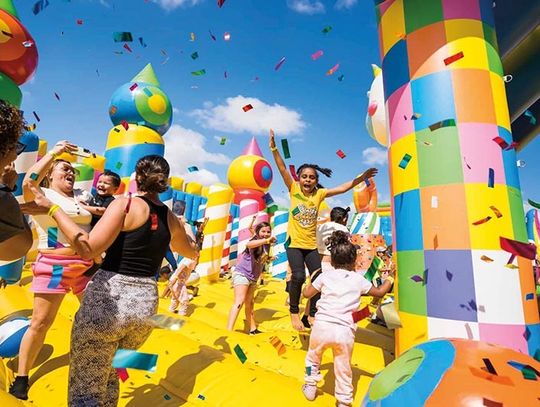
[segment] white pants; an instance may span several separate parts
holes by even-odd
[[[350,327],[316,320],[311,331],[309,347],[305,362],[306,368],[305,382],[309,385],[316,385],[321,379],[320,370],[320,366],[323,354],[327,348],[331,348],[334,356],[335,392],[336,399],[341,405],[348,406],[353,404],[353,392],[351,360],[355,336],[353,331]]]

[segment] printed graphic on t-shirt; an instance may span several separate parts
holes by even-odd
[[[303,204],[297,205],[298,211],[293,211],[293,216],[296,221],[304,228],[308,228],[316,224],[317,218],[317,207],[307,207]]]

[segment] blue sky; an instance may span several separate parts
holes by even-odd
[[[35,133],[53,143],[60,139],[67,139],[102,154],[111,125],[108,114],[109,99],[117,88],[128,81],[150,61],[153,65],[163,89],[169,96],[174,107],[174,125],[166,136],[167,155],[176,174],[207,183],[218,180],[226,182],[227,163],[238,155],[253,135],[257,136],[265,157],[272,160],[267,145],[267,129],[270,125],[289,140],[292,158],[286,163],[298,165],[304,162],[312,162],[334,169],[334,177],[323,184],[330,186],[346,181],[371,165],[382,168],[377,180],[382,200],[388,200],[389,193],[384,151],[368,135],[364,126],[368,92],[372,79],[371,63],[379,63],[378,41],[372,0],[271,0],[227,0],[221,9],[211,0],[50,0],[50,6],[34,17],[31,10],[33,1],[14,0],[21,19],[36,41],[40,57],[36,76],[23,87],[23,107],[29,121],[33,121],[31,111],[37,111],[41,120]],[[540,188],[534,174],[540,174],[540,142],[536,139],[518,156],[528,164],[520,172],[524,196],[540,200]],[[111,39],[114,31],[131,31],[135,38],[143,37],[147,47],[141,47],[137,40],[130,44],[134,53],[129,53]],[[282,202],[284,186],[278,175],[274,174],[272,196]],[[353,200],[350,193],[333,202],[347,205]],[[237,110],[247,102],[256,107],[247,114]],[[325,55],[313,62],[309,55],[322,49]],[[341,65],[332,77],[324,74],[337,63]],[[206,76],[194,77],[189,72],[206,69]],[[202,170],[197,173],[187,173],[187,168],[194,164]],[[273,68],[283,56],[287,60],[277,72]],[[340,148],[348,156],[342,160],[334,153]],[[326,35],[320,31],[326,26],[332,26],[332,31]],[[218,144],[221,137],[228,138],[225,147]],[[223,41],[225,31],[231,34],[231,41]],[[200,57],[193,61],[190,56],[195,50]],[[190,41],[190,32],[195,32],[196,40]],[[211,39],[209,30],[216,36],[217,42]],[[54,96],[54,91],[61,97],[59,102]]]

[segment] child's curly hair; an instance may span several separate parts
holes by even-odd
[[[16,144],[24,130],[25,122],[19,109],[8,103],[6,101],[0,100],[0,156],[5,156],[9,151],[14,149]]]
[[[336,268],[343,268],[344,266],[348,266],[356,262],[357,254],[357,248],[350,240],[350,236],[348,233],[341,231],[334,231],[330,237],[325,241],[331,254],[331,264]]]

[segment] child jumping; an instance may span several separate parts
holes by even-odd
[[[351,359],[355,337],[356,325],[353,319],[353,313],[357,310],[361,295],[365,294],[377,297],[382,297],[391,289],[394,279],[389,275],[380,287],[375,287],[360,274],[354,271],[357,252],[357,248],[349,241],[349,234],[336,230],[328,240],[332,266],[304,288],[303,295],[308,298],[321,293],[313,327],[311,331],[309,349],[305,360],[306,368],[305,383],[302,389],[306,398],[311,401],[315,400],[317,389],[317,382],[321,380],[320,365],[324,351],[331,347],[334,356],[335,394],[338,407],[352,406],[353,400],[353,393]]]
[[[245,304],[245,311],[246,319],[249,325],[249,334],[254,335],[260,333],[255,322],[253,310],[254,306],[254,293],[257,286],[257,282],[262,272],[265,262],[269,260],[269,245],[276,243],[276,238],[271,235],[271,228],[269,222],[261,222],[255,226],[255,233],[251,240],[247,242],[245,250],[240,256],[232,276],[232,282],[234,289],[234,301],[229,314],[227,329],[232,331],[241,308]]]
[[[321,268],[321,259],[317,249],[316,232],[318,212],[321,204],[325,198],[344,193],[367,179],[375,176],[379,170],[372,167],[353,180],[331,189],[324,189],[319,182],[319,172],[328,177],[333,173],[329,168],[322,168],[314,164],[302,164],[297,171],[298,181],[293,181],[276,146],[274,131],[270,130],[269,146],[272,152],[276,164],[290,195],[290,207],[288,229],[289,246],[286,250],[289,264],[292,271],[290,283],[288,287],[289,291],[291,321],[293,328],[300,331],[309,326],[309,322],[301,320],[299,316],[299,305],[302,288],[306,278],[305,273],[306,265],[313,281],[316,277],[315,272]],[[315,317],[318,294],[310,301],[309,317]]]

